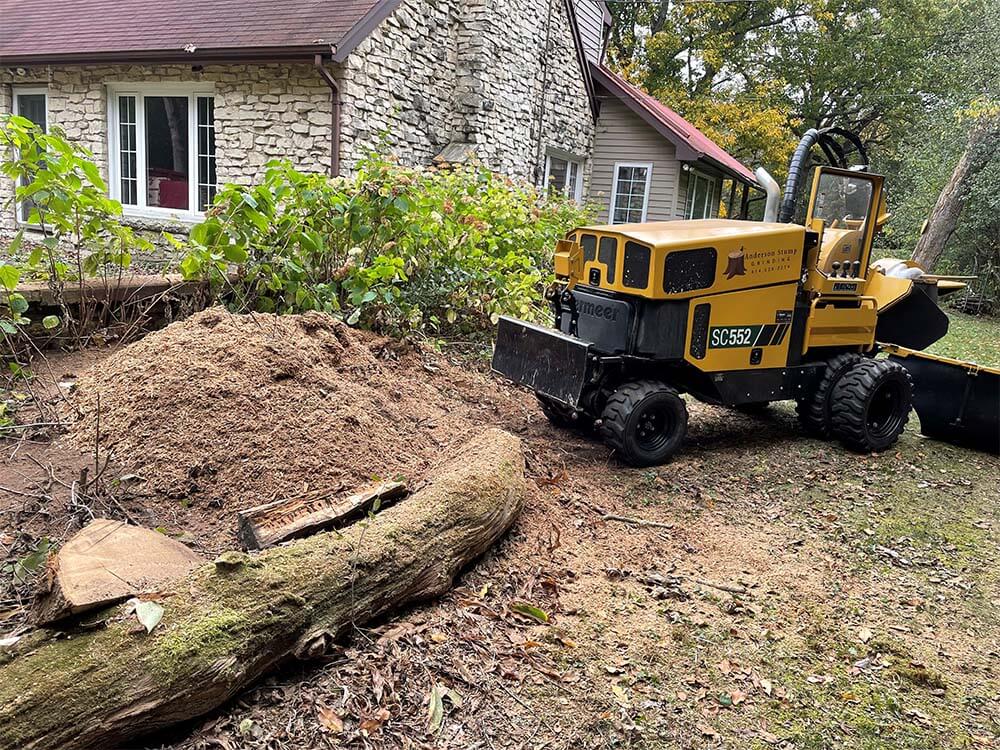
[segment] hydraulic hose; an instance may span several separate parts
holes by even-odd
[[[821,131],[811,127],[803,136],[795,150],[790,163],[787,181],[785,185],[784,194],[778,218],[779,223],[789,223],[794,216],[796,205],[796,196],[801,176],[805,168],[812,147],[820,137]]]

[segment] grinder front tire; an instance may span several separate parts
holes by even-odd
[[[624,384],[609,397],[602,414],[601,433],[605,441],[625,463],[638,467],[652,466],[665,462],[678,450],[686,433],[688,416],[685,403],[675,390],[658,381],[638,381]]]
[[[866,359],[856,363],[847,370],[836,384],[831,395],[830,408],[832,433],[847,447],[860,452],[882,451],[894,444],[906,425],[911,407],[912,383],[908,371],[898,363],[890,360],[874,360]]]

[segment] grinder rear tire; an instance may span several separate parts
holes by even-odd
[[[832,394],[836,385],[850,368],[864,359],[860,353],[848,352],[839,354],[828,360],[822,375],[814,390],[797,402],[796,410],[802,427],[807,434],[820,439],[828,439],[832,434],[831,414]]]
[[[849,448],[860,452],[881,451],[894,444],[906,425],[911,407],[912,382],[907,370],[896,362],[888,360],[863,360],[852,365],[834,387],[831,398],[831,425],[833,434]]]
[[[612,447],[621,459],[630,465],[640,467],[656,465],[665,462],[678,450],[686,433],[688,416],[685,403],[675,390],[658,381],[638,381],[623,384],[609,398],[602,413],[601,434],[607,444]]]

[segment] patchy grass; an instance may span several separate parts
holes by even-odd
[[[929,353],[975,362],[981,365],[1000,367],[1000,317],[972,316],[953,310],[946,310],[950,320],[949,332],[944,338],[927,349]]]

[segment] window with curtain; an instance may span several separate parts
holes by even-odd
[[[214,114],[214,98],[210,93],[145,90],[131,91],[122,89],[113,93],[111,100],[112,115],[116,125],[111,149],[112,191],[129,212],[153,215],[197,216],[210,206],[217,189],[216,162],[216,128]]]

